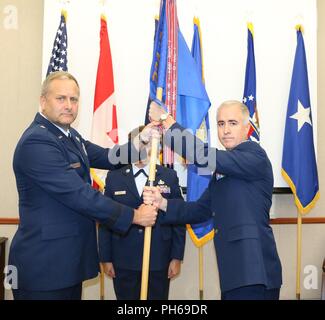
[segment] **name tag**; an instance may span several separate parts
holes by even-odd
[[[126,193],[126,191],[116,191],[115,190],[114,195],[125,195]]]
[[[70,167],[76,169],[81,167],[81,163],[79,162],[75,162],[77,163],[72,163],[71,162]]]

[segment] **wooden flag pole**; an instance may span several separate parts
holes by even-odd
[[[100,262],[100,300],[105,300],[104,291],[104,282],[105,276],[102,264]]]
[[[105,293],[105,287],[104,283],[105,277],[104,269],[102,263],[100,263],[100,273],[99,277],[100,289],[100,300],[105,300],[104,291]],[[104,184],[96,174],[95,170],[92,167],[90,170],[90,173],[93,179],[97,184],[99,186],[99,190],[102,194],[103,193],[105,185]],[[98,232],[99,225],[97,222],[96,224],[97,234]]]
[[[144,241],[143,260],[142,268],[141,291],[140,300],[147,300],[148,288],[149,269],[150,255],[151,237],[151,233],[152,227],[145,227]],[[149,180],[150,186],[153,186],[155,180],[156,172],[157,155],[159,142],[159,138],[153,137],[151,143],[151,152],[149,172]]]
[[[199,296],[200,300],[202,300],[204,299],[203,292],[203,246],[201,246],[198,248],[199,252]]]
[[[301,271],[301,254],[302,230],[302,214],[301,214],[298,209],[297,228],[297,260],[296,279],[296,299],[299,300],[300,300],[301,290],[300,285],[301,279],[300,281]]]

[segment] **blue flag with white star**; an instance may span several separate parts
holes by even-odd
[[[286,119],[282,163],[282,175],[289,185],[294,195],[297,208],[301,214],[307,214],[319,198],[319,188],[317,168],[313,137],[313,127],[311,107],[309,91],[307,66],[304,42],[301,26],[297,26],[297,46],[296,50],[290,91]]]
[[[245,82],[243,99],[243,103],[248,107],[250,115],[250,129],[248,133],[248,138],[253,141],[260,142],[258,111],[257,113],[256,88],[256,69],[255,64],[254,41],[254,31],[252,23],[248,23],[247,53],[247,57],[245,77]]]
[[[66,19],[67,13],[63,10],[61,13],[60,23],[56,34],[53,46],[52,53],[49,64],[47,72],[47,76],[48,75],[53,72],[60,71],[66,71],[68,70],[67,63],[67,44],[68,46],[67,38],[67,34]]]

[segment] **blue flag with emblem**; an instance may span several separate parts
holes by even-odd
[[[67,48],[68,44],[66,23],[67,13],[66,11],[62,10],[61,15],[59,27],[58,27],[53,46],[52,53],[48,67],[47,74],[48,75],[53,72],[60,71],[68,71],[67,62]]]
[[[306,57],[304,42],[302,31],[300,24],[297,28],[297,45],[293,69],[286,119],[283,149],[282,164],[282,175],[289,185],[294,195],[296,206],[301,214],[307,214],[319,198],[319,188],[317,168],[313,137],[313,127],[311,105],[309,91],[308,77]]]
[[[254,31],[252,23],[248,23],[247,53],[247,57],[245,77],[245,82],[243,98],[243,103],[248,107],[250,115],[250,128],[248,134],[248,138],[253,141],[260,142],[258,111],[257,113],[256,88],[256,68],[255,64],[254,41]]]
[[[149,122],[150,124],[149,114],[149,110],[150,104],[152,100],[150,98],[150,92],[149,94],[147,103],[147,107],[146,111],[144,124],[147,125]],[[154,40],[154,46],[156,42],[156,37],[157,29],[159,21],[159,19],[156,15],[155,19],[155,23]]]
[[[177,78],[177,91],[176,114],[176,119],[182,126],[191,129],[194,134],[200,126],[208,111],[211,103],[207,94],[195,61],[192,56],[190,51],[180,30],[177,23],[176,29],[177,41],[177,54],[176,58]],[[166,103],[166,94],[167,84],[166,84],[168,68],[168,35],[169,29],[167,21],[166,4],[168,1],[172,4],[172,0],[162,0],[158,24],[156,30],[151,70],[150,75],[150,100],[156,100],[157,89],[162,88],[162,102]]]
[[[189,164],[187,167],[187,201],[195,201],[200,198],[203,192],[207,187],[211,178],[211,173],[203,168],[199,168],[193,164]],[[187,224],[187,229],[194,244],[198,247],[203,245],[214,237],[213,219],[209,219],[208,221],[197,224]],[[191,53],[197,65],[198,71],[201,76],[202,81],[204,84],[203,63],[201,33],[199,18],[194,18],[194,30]],[[210,135],[209,114],[207,112],[201,125],[196,134],[200,139],[209,144],[210,142]]]

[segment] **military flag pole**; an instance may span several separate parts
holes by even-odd
[[[204,263],[203,246],[214,237],[213,219],[210,219],[202,223],[194,224],[187,224],[186,227],[193,242],[198,248],[199,278],[199,299],[204,300]],[[211,172],[208,170],[199,168],[193,164],[188,164],[187,169],[187,201],[197,201],[207,187],[211,178]],[[202,36],[199,18],[195,16],[193,19],[194,30],[192,42],[191,54],[197,67],[199,77],[203,86],[205,86],[203,53],[202,46]],[[208,109],[207,109],[201,122],[194,125],[194,115],[185,121],[186,127],[192,128],[198,138],[210,145],[210,136],[209,131],[210,127]]]
[[[177,84],[177,56],[178,28],[176,6],[176,0],[161,0],[160,11],[160,20],[156,31],[155,44],[156,55],[154,55],[154,59],[159,58],[159,62],[154,64],[157,68],[155,73],[157,82],[156,96],[156,100],[163,101],[163,90],[165,87],[166,95],[165,104],[168,112],[176,119]],[[145,227],[142,273],[140,300],[147,300],[150,255],[151,227]],[[153,137],[152,142],[149,175],[149,180],[150,186],[153,186],[155,179],[158,146],[159,140]],[[173,154],[170,149],[166,153],[164,149],[164,163],[172,164],[173,158]],[[167,49],[168,54],[163,58],[158,51]],[[160,38],[160,33],[165,35]]]
[[[297,259],[296,278],[296,299],[299,300],[300,300],[301,292],[301,286],[300,288],[301,280],[301,257],[302,233],[302,214],[297,209],[298,214],[297,221]]]
[[[106,0],[98,0],[102,13],[100,17],[99,44],[99,54],[94,97],[93,114],[91,134],[91,141],[96,144],[106,148],[110,148],[119,143],[118,136],[117,110],[116,105],[113,66],[108,32],[107,19],[105,13]],[[91,168],[90,171],[93,182],[93,187],[103,193],[105,186],[105,177],[108,171]],[[99,278],[100,288],[100,300],[104,300],[105,284],[105,276],[102,264],[100,264],[100,274]]]
[[[147,300],[148,289],[149,275],[150,254],[151,240],[151,235],[152,227],[145,227],[144,242],[143,259],[142,268],[141,288],[140,299],[142,300]],[[152,187],[154,184],[156,173],[156,166],[158,154],[159,139],[153,136],[151,144],[151,152],[149,168],[149,185]],[[160,102],[162,99],[162,88],[157,88],[157,98]]]
[[[105,289],[104,285],[105,275],[103,268],[103,266],[101,263],[100,265],[100,300],[104,300],[105,299],[104,292],[104,287]]]
[[[141,291],[140,300],[147,300],[148,289],[149,275],[150,252],[151,242],[151,235],[152,227],[145,227],[144,241],[143,260],[142,268]],[[151,188],[154,184],[156,173],[157,154],[158,150],[159,139],[153,136],[151,143],[151,152],[149,170],[149,184]]]
[[[199,254],[199,296],[200,300],[204,300],[204,292],[203,269],[203,246],[202,246],[198,248]]]
[[[296,278],[296,298],[300,301],[301,289],[300,280],[301,272],[302,232],[302,216],[308,213],[314,206],[320,195],[319,191],[318,174],[314,143],[313,134],[313,126],[311,104],[309,91],[307,61],[303,35],[303,26],[300,24],[296,26],[297,40],[297,44],[293,68],[289,97],[284,136],[282,162],[282,175],[290,187],[292,191],[298,214],[297,219],[297,255]]]

